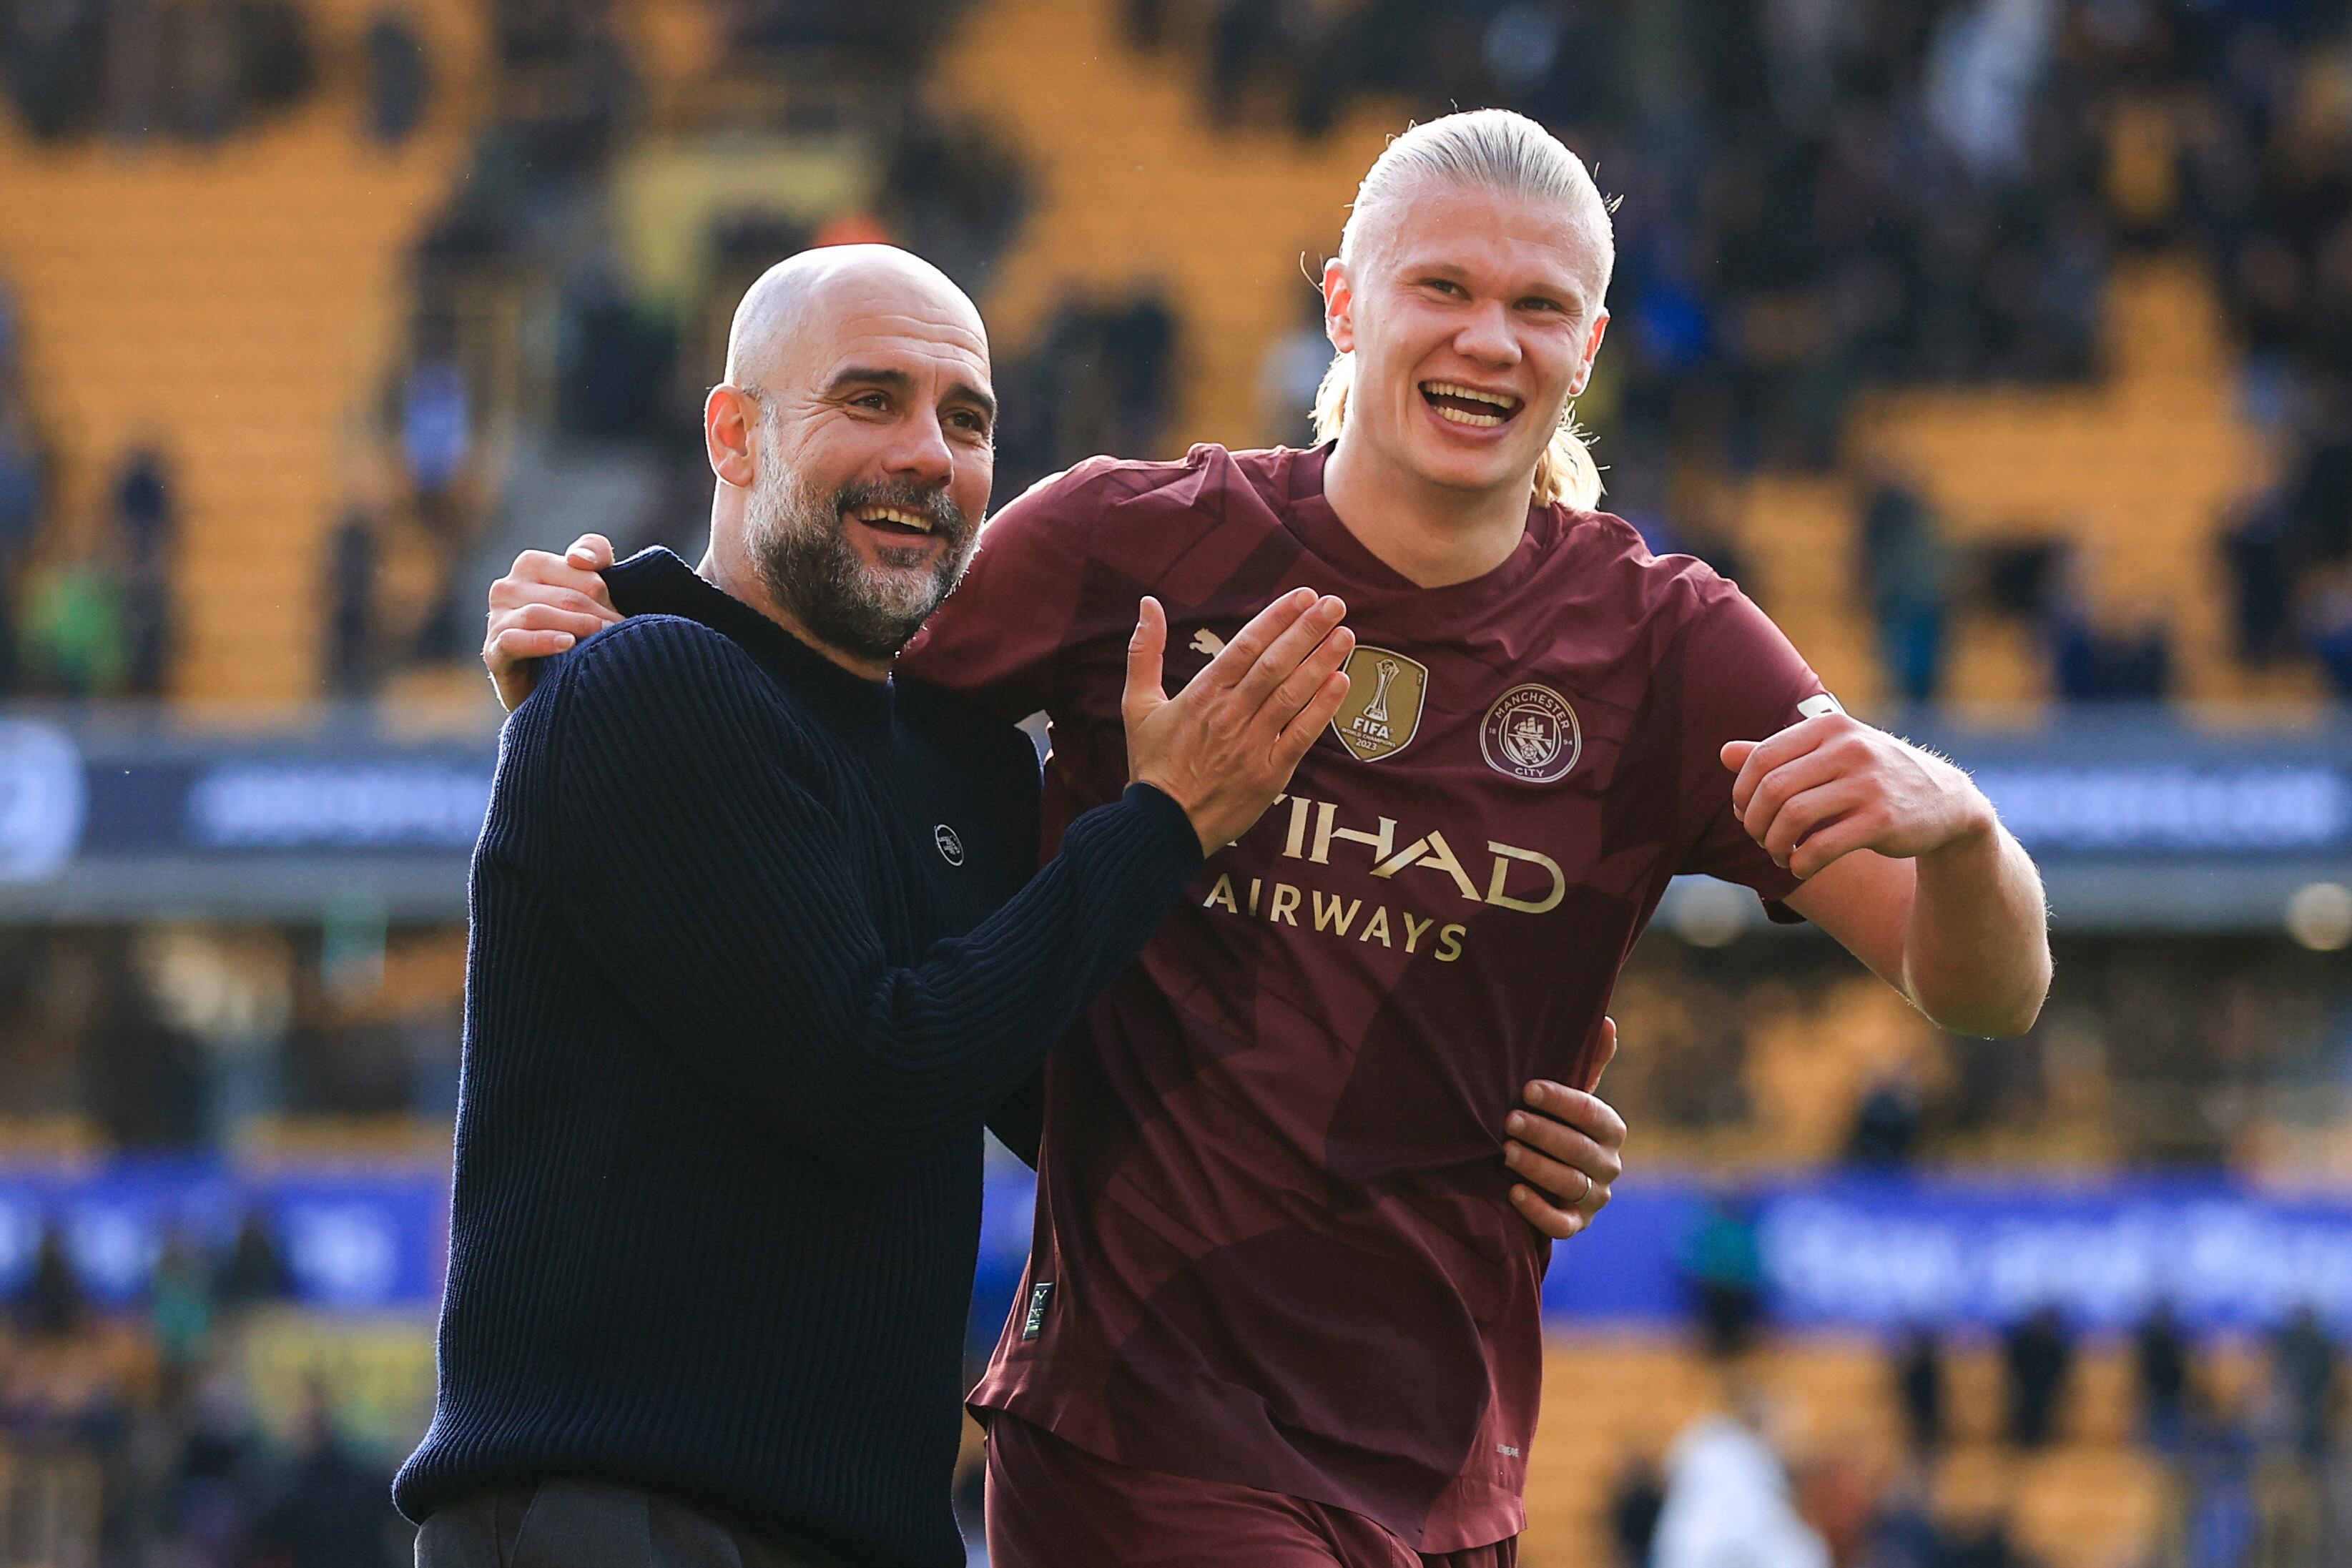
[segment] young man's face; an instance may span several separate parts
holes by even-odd
[[[1477,493],[1526,483],[1557,425],[1563,403],[1583,389],[1606,324],[1601,267],[1592,238],[1564,205],[1531,203],[1479,187],[1429,183],[1397,195],[1373,220],[1352,266],[1334,260],[1326,270],[1327,319],[1335,346],[1356,356],[1345,429],[1433,486]]]

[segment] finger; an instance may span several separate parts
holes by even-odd
[[[1797,848],[1808,835],[1864,805],[1870,796],[1867,781],[1844,777],[1807,790],[1789,801],[1773,819],[1761,843],[1777,863],[1786,868]]]
[[[485,649],[485,663],[494,676],[505,674],[520,663],[568,652],[578,641],[572,634],[562,631],[513,629],[502,632],[494,636]]]
[[[1122,714],[1127,723],[1137,723],[1167,701],[1163,682],[1163,659],[1167,629],[1164,611],[1156,599],[1146,595],[1139,602],[1138,622],[1128,650],[1126,684],[1122,702]]]
[[[1547,1194],[1551,1200],[1565,1207],[1594,1210],[1606,1204],[1608,1185],[1614,1177],[1607,1174],[1605,1163],[1597,1170],[1580,1160],[1565,1160],[1541,1152],[1526,1144],[1511,1140],[1505,1145],[1505,1162],[1516,1176]]]
[[[1351,683],[1343,670],[1330,674],[1317,694],[1283,729],[1276,742],[1274,752],[1276,764],[1286,775],[1295,768],[1331,720],[1345,699]]]
[[[581,588],[571,588],[507,578],[495,581],[488,600],[493,612],[530,605],[544,605],[599,618],[600,623],[616,622],[621,617],[606,600],[599,598]],[[601,579],[590,578],[583,580],[601,584]]]
[[[567,549],[565,559],[583,570],[596,571],[613,564],[616,558],[613,545],[605,536],[590,532],[580,537]]]
[[[1523,1092],[1524,1104],[1538,1118],[1548,1118],[1571,1126],[1610,1150],[1621,1149],[1627,1134],[1626,1124],[1613,1107],[1597,1095],[1549,1081],[1539,1080],[1529,1082]],[[1518,1135],[1507,1118],[1507,1131]],[[1513,1116],[1527,1114],[1515,1110]]]
[[[561,558],[539,551],[526,551],[518,557],[507,575],[492,582],[488,600],[493,610],[528,602],[548,602],[576,598],[619,619],[613,610],[609,588],[597,573],[578,570]]]
[[[1312,589],[1301,588],[1287,592],[1265,607],[1226,643],[1192,684],[1206,691],[1228,689],[1238,684],[1276,638],[1318,601]]]
[[[1515,1111],[1507,1120],[1507,1152],[1514,1142],[1528,1151],[1529,1155],[1582,1174],[1597,1187],[1604,1187],[1622,1176],[1622,1159],[1616,1151],[1563,1122]],[[1540,1181],[1550,1192],[1566,1198],[1575,1198],[1585,1193],[1584,1180],[1570,1175],[1563,1181]],[[1515,1165],[1522,1176],[1534,1179],[1531,1167]]]
[[[582,639],[593,636],[614,622],[614,618],[604,615],[564,609],[544,604],[528,604],[494,613],[488,625],[492,633],[506,630],[561,630]]]
[[[1265,726],[1269,732],[1279,733],[1323,688],[1329,676],[1340,669],[1355,647],[1354,632],[1344,626],[1333,629],[1265,698],[1253,716],[1253,722]],[[1311,618],[1302,618],[1299,625],[1307,625]],[[1237,690],[1235,701],[1242,700]]]
[[[1788,870],[1801,881],[1813,877],[1847,854],[1870,848],[1882,824],[1875,812],[1864,808],[1816,831],[1802,841],[1790,858]]]
[[[1748,757],[1760,742],[1756,741],[1736,740],[1724,744],[1719,752],[1719,758],[1724,767],[1737,774],[1744,764]]]
[[[1525,1186],[1515,1184],[1510,1190],[1510,1202],[1525,1221],[1552,1239],[1562,1241],[1571,1239],[1587,1222],[1581,1211],[1564,1210],[1547,1202],[1532,1189]]]
[[[1618,1050],[1619,1031],[1613,1019],[1604,1017],[1601,1026],[1599,1047],[1594,1062],[1582,1087],[1589,1095],[1596,1092],[1602,1074],[1612,1061]]]
[[[1234,710],[1245,719],[1254,717],[1276,688],[1318,652],[1345,615],[1345,602],[1333,596],[1320,596],[1268,645],[1232,688]],[[1306,688],[1310,693],[1319,682],[1319,677]]]
[[[1825,748],[1815,750],[1772,769],[1756,783],[1744,805],[1738,803],[1735,795],[1735,805],[1749,835],[1761,841],[1780,810],[1794,796],[1835,779],[1843,769],[1836,753]]]
[[[1741,763],[1732,790],[1735,808],[1741,809],[1763,778],[1772,770],[1809,752],[1827,737],[1831,715],[1819,719],[1806,719],[1757,743]]]

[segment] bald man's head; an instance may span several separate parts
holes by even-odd
[[[745,295],[733,319],[725,380],[705,405],[706,444],[719,484],[712,508],[712,550],[721,586],[779,611],[803,632],[866,666],[879,667],[916,630],[967,565],[992,484],[994,404],[985,330],[973,303],[934,266],[897,248],[873,245],[814,249],[772,267]]]
[[[869,244],[812,248],[772,266],[746,292],[732,319],[724,376],[732,385],[766,387],[784,378],[815,344],[814,329],[827,319],[905,317],[967,336],[985,363],[988,341],[979,311],[966,294],[936,267],[911,253],[890,246]]]

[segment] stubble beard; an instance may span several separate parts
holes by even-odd
[[[794,474],[761,474],[747,501],[745,538],[750,564],[774,601],[818,642],[862,659],[883,663],[893,659],[952,590],[971,559],[978,530],[942,490],[890,483],[856,483],[825,497]],[[924,516],[947,546],[925,570],[928,547],[877,549],[877,565],[864,560],[847,536],[852,511],[877,504],[898,507]]]

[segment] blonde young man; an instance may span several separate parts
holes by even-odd
[[[2034,867],[1958,769],[1846,716],[1776,627],[1732,586],[1688,558],[1652,558],[1632,528],[1598,511],[1599,477],[1567,416],[1602,342],[1612,250],[1607,211],[1580,160],[1532,120],[1490,110],[1447,117],[1400,136],[1368,172],[1323,287],[1336,361],[1318,406],[1321,445],[1308,452],[1196,448],[1179,464],[1094,459],[1031,490],[992,522],[969,578],[910,647],[903,666],[1007,716],[1051,714],[1047,837],[1124,782],[1118,706],[1125,643],[1139,593],[1167,604],[1173,675],[1208,660],[1260,604],[1297,583],[1345,596],[1357,633],[1349,700],[1270,813],[1210,859],[1165,926],[1049,1061],[1037,1219],[1024,1290],[971,1406],[989,1424],[991,1560],[1002,1568],[1117,1563],[1276,1568],[1514,1563],[1541,1376],[1540,1291],[1549,1244],[1521,1220],[1536,1196],[1493,1167],[1523,1082],[1586,1083],[1612,1038],[1602,1015],[1619,967],[1674,874],[1702,873],[1751,886],[1778,917],[1813,920],[1947,1029],[2001,1036],[2031,1025],[2050,968]],[[552,624],[512,607],[492,620],[494,672]],[[493,602],[555,604],[571,590],[509,579]]]

